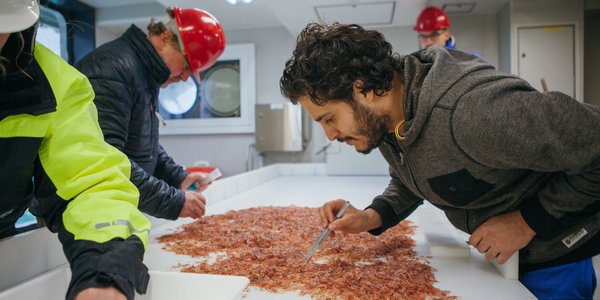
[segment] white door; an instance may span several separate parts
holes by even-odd
[[[524,27],[518,28],[518,75],[529,82],[533,87],[541,91],[543,90],[541,80],[545,79],[549,91],[560,91],[575,98],[575,72],[574,25],[564,25],[559,26],[531,27]]]

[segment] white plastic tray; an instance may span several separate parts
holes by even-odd
[[[172,272],[149,271],[151,278],[146,295],[136,295],[136,299],[141,300],[201,299],[220,300],[226,300],[241,299],[241,294],[250,281],[247,277]],[[7,290],[0,292],[0,300],[42,299],[53,300],[61,300],[65,298],[71,275],[70,269],[66,266],[61,266],[15,286]]]

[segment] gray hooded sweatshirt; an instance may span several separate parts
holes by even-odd
[[[404,113],[407,124],[401,141],[387,134],[379,148],[389,165],[391,180],[383,194],[375,198],[370,206],[382,216],[383,226],[370,232],[377,235],[401,221],[426,200],[442,210],[454,226],[470,234],[490,217],[519,209],[526,222],[537,234],[520,253],[521,270],[526,271],[576,261],[600,253],[600,136],[600,107],[581,103],[560,92],[538,92],[523,79],[497,71],[494,67],[467,53],[436,47],[429,48],[403,57]]]

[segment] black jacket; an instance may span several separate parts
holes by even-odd
[[[140,192],[139,208],[144,212],[159,218],[176,219],[179,215],[185,200],[184,192],[177,189],[188,173],[168,155],[158,141],[158,121],[155,112],[160,85],[168,79],[169,71],[144,33],[133,24],[120,38],[100,46],[77,63],[76,67],[89,78],[96,94],[95,103],[98,109],[99,122],[107,142],[119,149],[129,157],[132,165],[131,180],[138,188]]]

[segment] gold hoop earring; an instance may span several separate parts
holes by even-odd
[[[407,138],[405,137],[400,135],[399,132],[400,127],[407,121],[405,120],[400,120],[395,127],[395,135],[397,139],[401,141]]]

